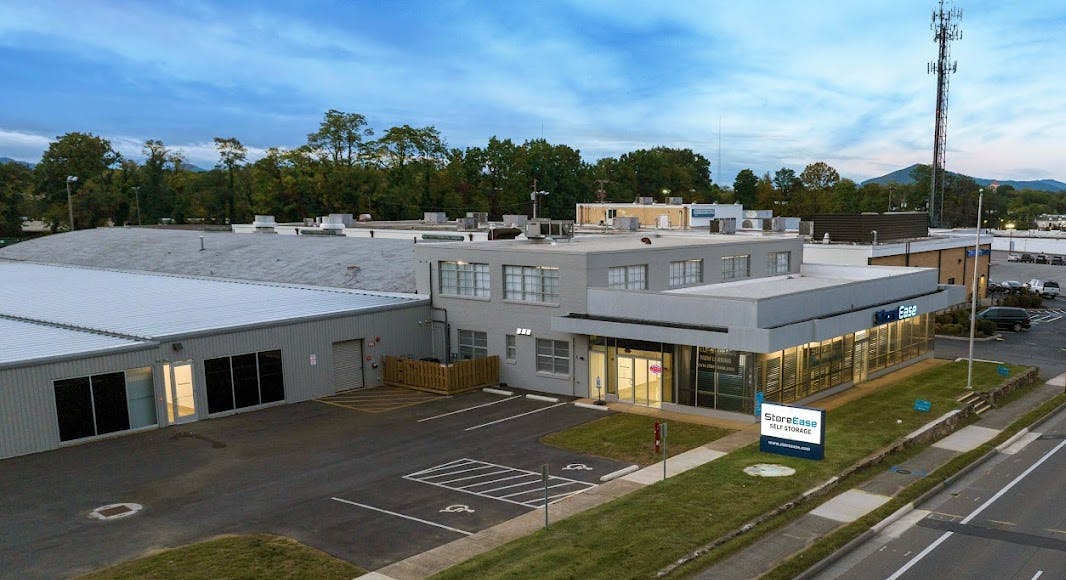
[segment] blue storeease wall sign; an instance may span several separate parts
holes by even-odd
[[[918,313],[918,305],[900,305],[899,308],[879,310],[874,313],[874,324],[878,325],[899,320],[902,320],[916,316]]]

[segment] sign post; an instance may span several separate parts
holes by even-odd
[[[660,422],[656,421],[654,424],[654,450],[657,455],[661,449],[661,440],[662,426]]]
[[[548,465],[544,464],[542,467],[542,478],[544,486],[544,526],[546,530],[548,527],[548,482],[549,478]]]
[[[760,429],[760,451],[808,459],[824,460],[825,419],[826,411],[818,409],[767,403],[761,404]]]
[[[667,430],[668,424],[663,422],[662,427],[662,445],[663,467],[663,479],[665,480],[667,476]]]

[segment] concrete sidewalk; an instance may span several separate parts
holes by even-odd
[[[1025,395],[1005,406],[991,410],[974,423],[944,438],[900,464],[889,466],[886,470],[854,488],[834,497],[797,519],[739,552],[712,565],[696,576],[702,579],[747,579],[760,577],[788,558],[809,548],[823,537],[875,510],[911,484],[928,475],[957,456],[976,448],[995,437],[1008,425],[1063,391],[1063,387],[1054,380],[1034,388]],[[1016,453],[1024,438],[999,452]]]

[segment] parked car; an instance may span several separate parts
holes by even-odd
[[[1024,286],[1021,282],[1012,280],[1007,280],[996,283],[997,282],[991,282],[988,287],[989,292],[1001,292],[1011,294],[1019,293],[1024,287]]]
[[[1047,255],[1041,254],[1040,254],[1035,257],[1035,263],[1038,264],[1049,264],[1049,260]]]
[[[1021,257],[1019,254],[1013,253],[1009,253],[1007,257],[1007,261],[1010,262],[1019,262],[1021,261]]]
[[[1066,260],[1061,256],[1055,256],[1051,258],[1051,260],[1050,264],[1053,265],[1066,265]]]
[[[1048,281],[1037,279],[1031,279],[1026,285],[1030,290],[1039,294],[1046,299],[1051,299],[1057,297],[1061,291],[1058,283],[1054,281]]]
[[[992,307],[979,312],[975,317],[976,319],[989,320],[995,322],[998,328],[1010,329],[1016,332],[1030,328],[1031,324],[1028,313],[1025,309],[1014,307]]]
[[[1020,261],[1022,262],[1031,263],[1035,261],[1035,259],[1032,254],[1024,253],[1021,256]]]

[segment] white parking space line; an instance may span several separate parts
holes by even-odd
[[[335,497],[330,498],[335,501],[366,509],[383,513],[410,520],[469,536],[474,533],[426,520],[371,506]]]
[[[455,491],[532,508],[543,507],[545,500],[545,484],[540,473],[491,463],[463,458],[441,466],[437,466],[403,476],[407,480],[419,482]],[[596,487],[596,484],[562,477],[549,475],[546,489],[555,491],[549,493],[547,500],[549,504]],[[439,476],[452,474],[448,467],[464,467],[477,463],[488,471],[482,474],[449,480],[439,480]],[[470,470],[453,470],[456,473]],[[524,501],[520,499],[521,495],[527,497]]]
[[[514,419],[520,418],[532,414],[568,404],[569,403],[564,402],[552,405],[516,415],[511,416],[496,420],[486,423],[466,428],[465,431],[473,430],[489,426]]]
[[[522,397],[520,394],[516,396],[513,396],[500,400],[487,403],[466,408],[438,415],[418,420],[418,422],[423,422],[445,417],[473,410],[498,404]]]

